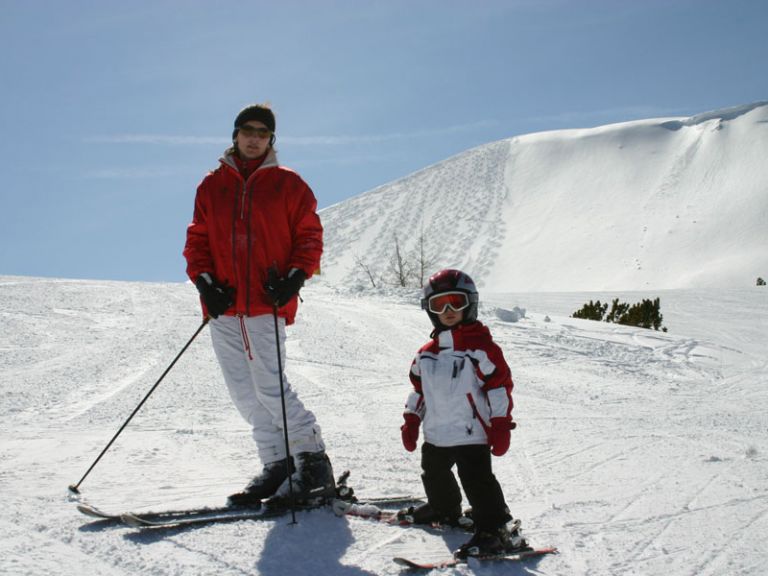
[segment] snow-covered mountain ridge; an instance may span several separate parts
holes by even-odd
[[[560,291],[669,289],[699,287],[741,287],[753,285],[757,277],[768,275],[768,139],[768,101],[684,117],[651,119],[590,128],[530,134],[483,145],[321,211],[326,234],[323,276],[329,284],[370,284],[362,265],[368,266],[377,278],[386,277],[397,239],[404,253],[414,254],[422,236],[432,268],[455,266],[468,271],[482,287],[495,291]]]

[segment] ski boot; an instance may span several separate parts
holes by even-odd
[[[253,478],[247,486],[240,492],[233,494],[228,497],[228,505],[238,507],[257,507],[261,505],[261,500],[272,497],[288,476],[288,458],[265,464],[261,473]],[[291,460],[290,467],[291,471],[295,472],[295,467]]]
[[[519,523],[514,521],[512,530],[506,524],[491,530],[477,530],[471,539],[454,552],[454,556],[459,559],[465,559],[472,556],[483,556],[505,554],[510,554],[530,550],[527,542],[520,533]]]
[[[290,479],[285,478],[271,498],[266,502],[271,505],[279,505],[289,502],[291,498],[291,483],[293,491],[293,502],[298,505],[307,506],[320,505],[336,497],[336,485],[330,460],[324,451],[319,452],[305,452],[297,454],[295,458],[296,468]]]

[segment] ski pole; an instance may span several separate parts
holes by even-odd
[[[280,386],[282,413],[286,456],[286,464],[289,486],[290,502],[290,506],[292,518],[292,524],[296,524],[295,506],[291,464],[292,458],[291,458],[288,433],[283,372],[280,345],[278,322],[278,306],[276,302],[273,306],[273,313],[275,332],[275,338],[277,350],[278,369]],[[298,463],[294,466],[298,469]]]
[[[160,377],[116,433],[85,473],[78,483],[68,487],[71,492],[79,495],[79,487],[108,450],[117,438],[155,390],[164,378],[210,320],[210,316],[206,316],[202,323],[189,340],[173,360]]]

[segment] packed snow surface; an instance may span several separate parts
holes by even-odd
[[[515,379],[515,418],[519,423],[509,453],[493,462],[512,511],[534,544],[558,546],[562,553],[514,566],[459,566],[454,573],[567,575],[762,575],[768,561],[768,363],[764,349],[768,325],[768,291],[753,287],[740,290],[678,290],[648,293],[483,294],[481,316],[505,351]],[[18,575],[67,574],[124,575],[219,574],[399,574],[403,570],[390,560],[397,554],[432,560],[446,556],[466,538],[464,534],[400,528],[354,518],[337,518],[328,510],[300,512],[296,526],[287,518],[205,526],[181,530],[144,531],[93,521],[78,513],[66,486],[77,481],[200,324],[194,287],[188,284],[151,284],[0,277],[0,306],[3,377],[0,386],[0,487],[5,501],[0,520],[0,573]],[[414,352],[426,339],[431,327],[414,290],[340,291],[313,282],[307,287],[297,323],[289,331],[287,369],[290,381],[319,419],[337,473],[349,468],[358,495],[421,494],[418,453],[406,453],[399,440],[402,407],[409,388],[406,374]],[[110,511],[152,510],[220,504],[260,469],[250,435],[227,396],[205,329],[82,485],[82,499]],[[569,314],[590,298],[613,296],[632,302],[659,295],[667,333],[569,318]]]

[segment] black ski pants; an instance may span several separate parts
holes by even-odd
[[[490,448],[486,445],[466,445],[447,447],[438,447],[426,442],[422,444],[422,480],[427,498],[432,507],[439,515],[454,516],[456,510],[461,510],[461,493],[452,469],[456,465],[460,481],[471,507],[476,531],[493,530],[503,525],[511,519],[500,485],[492,471]]]

